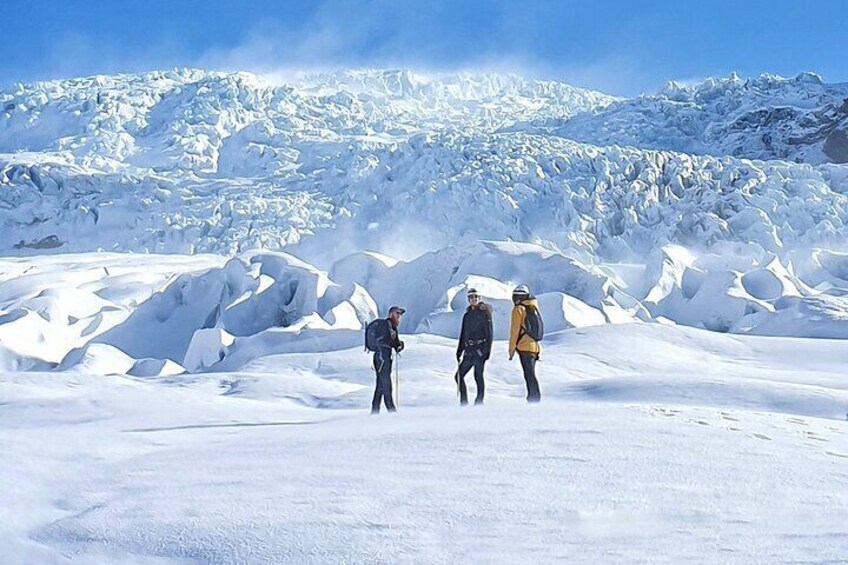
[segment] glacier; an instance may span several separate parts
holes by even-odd
[[[716,78],[626,99],[556,82],[509,75],[371,69],[267,75],[176,69],[11,85],[0,93],[0,439],[8,455],[0,480],[15,487],[0,494],[0,561],[50,563],[469,562],[780,562],[844,559],[848,398],[844,375],[848,330],[848,155],[844,153],[848,88],[813,75]],[[455,407],[454,350],[468,288],[474,287],[493,308],[496,340],[487,370],[487,405],[464,412]],[[362,327],[396,303],[408,309],[400,329],[408,345],[399,362],[401,412],[392,420],[364,417],[375,378],[362,344]],[[511,290],[527,283],[539,299],[548,331],[540,364],[543,405],[523,407],[520,371],[505,358]]]
[[[794,162],[819,164],[848,162],[848,84],[827,84],[816,73],[803,73],[790,78],[766,74],[752,78],[742,78],[733,73],[725,78],[710,78],[694,84],[681,84],[671,81],[659,92],[617,102],[592,113],[585,113],[568,120],[557,118],[541,118],[529,124],[530,128],[576,140],[602,145],[614,144],[720,156],[729,155],[741,158],[768,160],[780,159]]]
[[[847,176],[844,168],[817,162],[762,161],[700,155],[684,144],[645,150],[652,143],[637,138],[636,149],[615,133],[583,142],[578,130],[586,119],[589,131],[602,132],[593,122],[624,111],[621,120],[647,135],[649,129],[624,110],[630,102],[552,82],[526,81],[513,76],[461,75],[438,79],[402,72],[359,71],[334,75],[304,74],[282,86],[267,85],[254,75],[187,70],[20,85],[0,93],[4,114],[0,126],[0,220],[4,226],[0,249],[7,254],[26,254],[35,249],[132,251],[233,254],[256,248],[275,250],[301,246],[307,261],[324,238],[344,233],[349,244],[330,259],[366,249],[407,258],[464,240],[501,239],[551,243],[559,248],[620,261],[671,244],[708,249],[720,242],[744,242],[778,254],[799,246],[835,245],[844,240]],[[553,134],[516,127],[529,119],[566,120],[566,131]],[[425,244],[409,250],[393,248],[392,225]],[[800,81],[794,90],[820,90],[821,83]],[[703,122],[715,115],[704,111]]]

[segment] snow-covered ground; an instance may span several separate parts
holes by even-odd
[[[426,335],[410,337],[400,367],[400,413],[373,417],[366,414],[372,382],[366,357],[358,347],[319,354],[312,352],[264,357],[238,371],[152,379],[65,373],[5,373],[0,384],[0,443],[4,450],[0,560],[6,563],[398,563],[697,562],[748,563],[843,562],[848,546],[844,509],[848,503],[848,386],[843,375],[848,343],[825,340],[737,337],[653,323],[566,331],[552,335],[539,368],[544,400],[540,406],[525,405],[517,363],[507,363],[503,341],[495,345],[486,406],[459,408],[452,379],[453,341]]]

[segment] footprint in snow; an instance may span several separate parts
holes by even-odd
[[[686,422],[689,423],[694,423],[705,426],[709,426],[710,425],[707,421],[701,420],[687,419]]]
[[[831,456],[842,458],[848,458],[848,454],[836,453],[838,452],[825,451],[825,453]]]
[[[772,438],[763,434],[755,433],[753,433],[753,436],[763,440],[771,441]]]

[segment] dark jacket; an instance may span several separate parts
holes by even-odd
[[[379,348],[381,353],[390,353],[391,348],[396,350],[403,346],[396,330],[389,319],[384,318],[377,321],[376,335]]]
[[[466,350],[479,350],[482,354],[483,359],[489,360],[493,338],[492,310],[488,304],[480,302],[476,307],[472,306],[468,307],[463,317],[457,352],[457,358]]]

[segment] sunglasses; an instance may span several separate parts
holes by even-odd
[[[468,301],[480,300],[480,296],[478,295],[469,295],[468,297]]]

